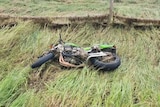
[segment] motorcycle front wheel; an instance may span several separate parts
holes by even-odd
[[[54,54],[53,53],[49,53],[41,57],[35,62],[31,65],[31,68],[34,68],[39,67],[46,62],[54,58]]]

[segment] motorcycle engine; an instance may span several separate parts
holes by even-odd
[[[82,64],[82,63],[85,59],[87,56],[88,55],[87,52],[85,52],[82,48],[78,47],[75,47],[67,45],[67,46],[64,47],[64,49],[63,56],[65,61],[76,65]]]

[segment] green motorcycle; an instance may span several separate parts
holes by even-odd
[[[121,63],[121,61],[119,57],[118,57],[116,53],[116,49],[115,45],[111,45],[105,44],[94,45],[90,47],[82,48],[77,45],[73,43],[64,43],[60,35],[60,38],[58,44],[54,45],[51,45],[51,46],[50,50],[46,52],[38,58],[38,60],[31,65],[31,68],[35,68],[39,67],[43,64],[50,60],[59,62],[60,65],[67,68],[78,68],[83,67],[87,64],[90,65],[99,70],[108,71],[113,70],[119,67]]]

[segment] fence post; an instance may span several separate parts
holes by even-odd
[[[113,23],[112,22],[113,14],[113,4],[114,0],[110,0],[110,4],[109,15],[109,24]]]

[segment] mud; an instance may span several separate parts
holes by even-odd
[[[45,90],[46,88],[45,82],[46,83],[47,83],[51,81],[54,81],[55,78],[57,73],[60,72],[61,72],[61,68],[57,66],[49,64],[47,64],[43,66],[33,70],[29,75],[28,79],[28,83],[27,84],[29,89],[35,89],[36,93],[37,92],[41,90]]]

